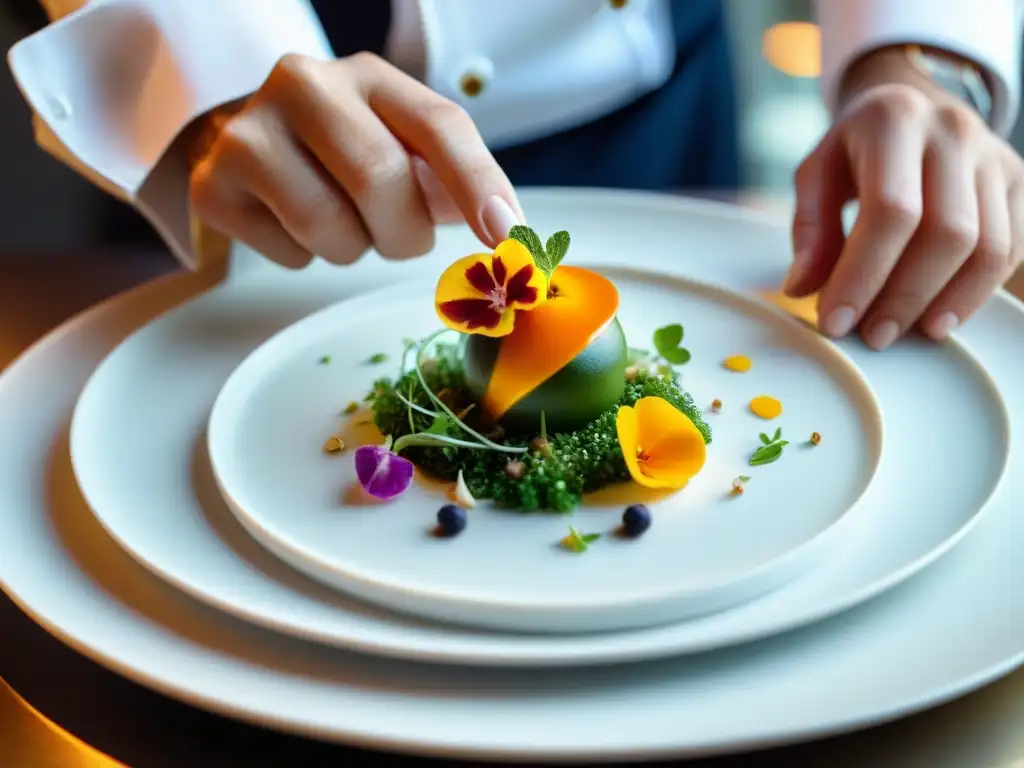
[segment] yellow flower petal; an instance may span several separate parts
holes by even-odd
[[[497,277],[503,268],[504,274],[503,283],[508,292],[509,306],[518,309],[530,309],[544,302],[547,296],[548,283],[547,276],[536,265],[532,256],[527,248],[517,240],[508,239],[498,244],[494,252],[492,262],[492,271]]]
[[[473,254],[458,260],[445,270],[438,282],[435,292],[435,306],[438,316],[447,327],[460,332],[499,337],[508,335],[513,329],[516,310],[528,310],[545,301],[547,293],[547,277],[536,266],[530,253],[522,244],[511,239],[500,244],[493,254]]]
[[[636,482],[650,488],[681,488],[704,467],[706,459],[706,447],[702,435],[690,419],[665,400],[655,397],[647,397],[639,399],[634,408],[620,408],[617,420],[617,430],[627,467]]]

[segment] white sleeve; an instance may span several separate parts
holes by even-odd
[[[308,0],[217,0],[205,4],[194,0],[93,0],[18,43],[9,51],[8,60],[17,85],[36,115],[36,136],[41,146],[103,188],[135,205],[153,224],[179,259],[188,266],[197,267],[188,197],[188,170],[182,151],[167,152],[185,126],[212,109],[257,91],[283,54],[298,53],[325,58],[333,53]]]
[[[877,48],[893,44],[912,43],[943,49],[972,61],[986,70],[994,90],[992,127],[1004,135],[1008,134],[1018,117],[1021,83],[1021,36],[1024,25],[1024,2],[1019,0],[838,0],[814,0],[816,16],[821,29],[822,63],[822,87],[830,109],[835,109],[840,83],[847,68],[861,55]]]

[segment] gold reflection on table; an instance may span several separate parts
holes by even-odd
[[[4,681],[0,679],[0,764],[25,768],[124,768],[123,764],[101,753],[78,739],[42,715],[23,699]]]

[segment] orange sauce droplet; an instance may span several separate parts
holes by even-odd
[[[752,413],[763,419],[770,420],[775,418],[782,414],[782,403],[778,400],[765,394],[752,399],[749,406]]]
[[[725,359],[722,364],[726,369],[735,372],[744,373],[749,371],[752,366],[752,362],[750,358],[744,355],[734,355]]]

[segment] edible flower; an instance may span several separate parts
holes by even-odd
[[[462,258],[447,268],[439,279],[435,293],[435,305],[438,316],[447,327],[458,332],[495,337],[507,336],[513,331],[516,310],[528,310],[544,302],[547,297],[548,283],[546,274],[538,268],[529,250],[519,241],[508,239],[499,244],[492,254],[475,254]]]
[[[690,419],[666,400],[658,397],[641,397],[634,406],[620,406],[616,420],[618,441],[622,449],[626,465],[633,479],[639,484],[649,488],[679,490],[703,468],[706,458],[706,445],[700,432]]]
[[[408,460],[391,451],[391,441],[389,437],[383,445],[365,445],[355,449],[354,458],[356,473],[360,484],[366,493],[373,497],[383,500],[390,500],[404,493],[411,485],[414,474],[414,465]]]

